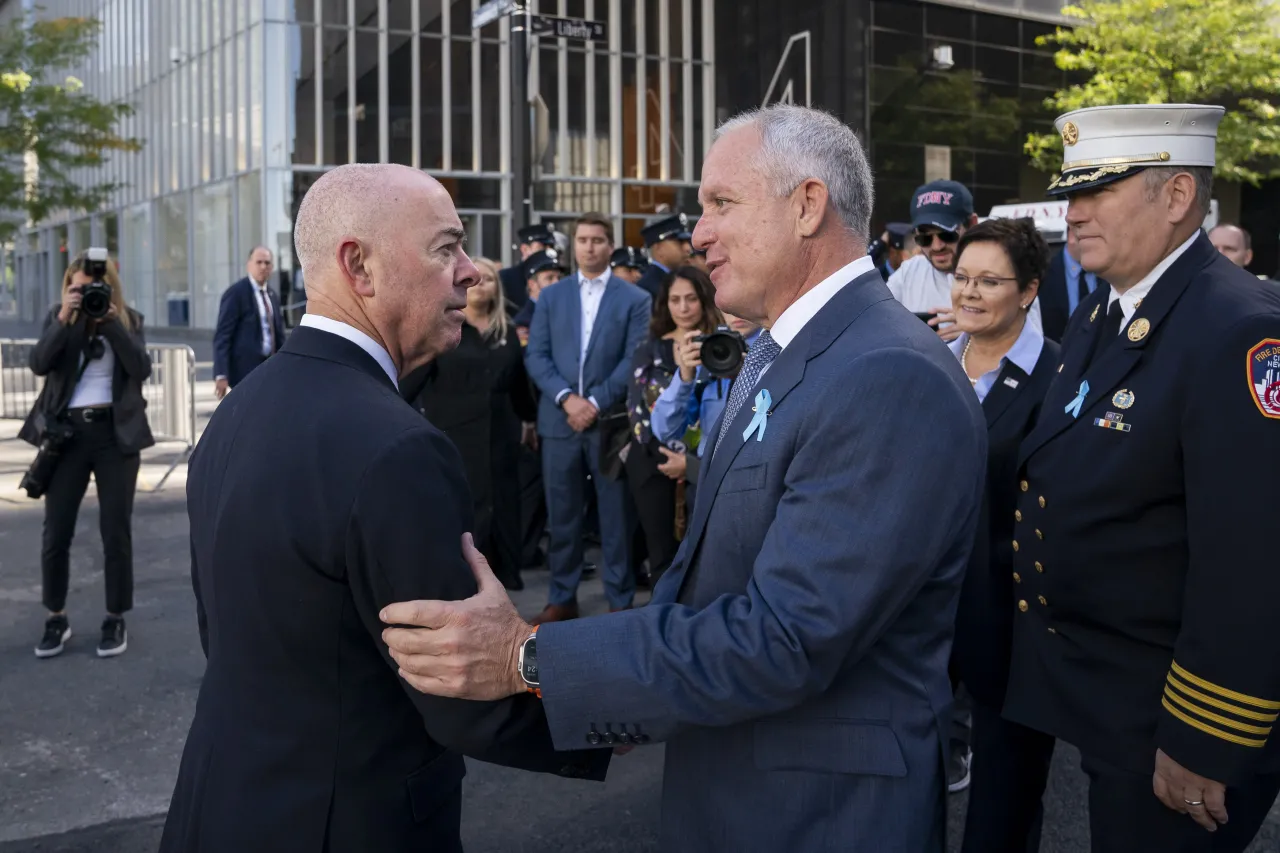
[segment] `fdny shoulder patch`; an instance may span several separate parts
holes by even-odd
[[[1267,418],[1280,419],[1280,339],[1264,339],[1249,350],[1247,358],[1247,373],[1252,397],[1262,414]]]

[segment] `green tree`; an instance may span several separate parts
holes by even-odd
[[[127,102],[104,102],[87,91],[81,81],[65,74],[94,51],[101,26],[96,19],[77,17],[46,19],[31,17],[12,20],[0,33],[0,161],[6,165],[0,169],[0,239],[7,239],[27,221],[35,225],[57,210],[90,211],[99,208],[120,185],[112,182],[87,183],[77,179],[75,170],[103,165],[110,153],[138,151],[142,142],[119,135],[118,122],[134,112]]]
[[[1261,0],[1087,0],[1063,10],[1063,15],[1080,20],[1078,25],[1038,39],[1039,45],[1057,44],[1056,64],[1080,81],[1045,101],[1058,114],[1085,107],[1132,103],[1196,103],[1223,106],[1227,111],[1219,128],[1216,175],[1220,178],[1254,184],[1280,173],[1280,6]],[[1037,168],[1056,174],[1062,163],[1062,139],[1052,134],[1029,134],[1025,148]]]

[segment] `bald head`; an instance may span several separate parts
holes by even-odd
[[[1238,266],[1245,267],[1252,261],[1251,238],[1248,232],[1235,225],[1229,224],[1221,224],[1213,228],[1208,235],[1210,240],[1219,252]]]
[[[387,349],[403,375],[459,343],[467,287],[478,281],[478,272],[465,253],[466,235],[449,194],[439,182],[421,171],[393,164],[351,164],[335,168],[319,178],[303,198],[295,221],[294,242],[308,289],[308,312],[339,320],[366,332]]]

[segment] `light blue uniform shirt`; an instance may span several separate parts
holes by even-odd
[[[980,403],[984,401],[1007,363],[1011,361],[1027,375],[1032,373],[1043,349],[1044,339],[1042,332],[1030,322],[1024,322],[1022,331],[1008,352],[999,362],[996,367],[980,376],[974,387]],[[948,345],[959,360],[969,339],[968,333],[964,333]]]
[[[716,421],[728,400],[730,384],[730,379],[716,379],[699,366],[693,382],[684,382],[678,371],[655,402],[650,419],[651,432],[664,444],[682,439],[688,427],[698,422],[704,431],[704,440],[699,442],[697,455],[700,459],[707,444],[705,433]],[[695,398],[692,392],[699,382],[707,383],[700,400]],[[760,328],[745,337],[746,342],[749,347],[760,334]]]
[[[1068,303],[1068,316],[1073,314],[1080,300],[1079,287],[1079,282],[1081,274],[1085,275],[1086,286],[1089,293],[1093,293],[1097,286],[1097,278],[1093,272],[1083,273],[1082,266],[1064,248],[1062,249],[1064,261]]]

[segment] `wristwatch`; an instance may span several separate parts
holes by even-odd
[[[536,650],[536,641],[537,625],[533,631],[523,643],[519,655],[519,669],[521,677],[526,685],[527,691],[541,698],[540,684]]]

